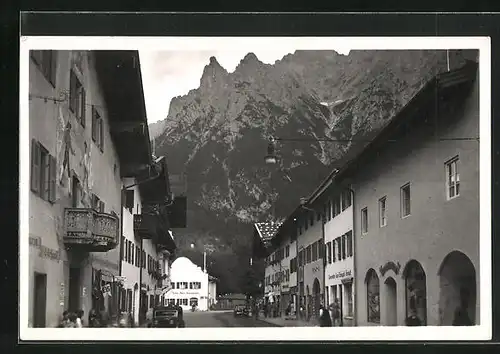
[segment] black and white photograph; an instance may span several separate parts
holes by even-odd
[[[491,339],[491,258],[490,41],[484,37],[47,37],[22,37],[20,43],[20,338],[28,340],[163,340],[282,340],[448,340]]]

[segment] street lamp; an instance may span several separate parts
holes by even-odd
[[[277,162],[277,157],[275,153],[275,145],[274,141],[275,141],[273,137],[271,137],[268,146],[267,151],[267,155],[265,156],[265,160],[266,164],[276,164]]]

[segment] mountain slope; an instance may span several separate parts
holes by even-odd
[[[223,288],[228,291],[238,291],[240,287],[237,277],[243,275],[250,253],[251,223],[266,220],[272,213],[277,218],[285,217],[297,204],[300,197],[309,195],[330,170],[341,165],[363,146],[362,142],[371,137],[435,74],[446,69],[446,51],[351,51],[347,57],[332,51],[298,51],[271,65],[262,63],[252,52],[244,57],[233,73],[228,73],[213,56],[203,72],[199,88],[192,90],[186,95],[172,99],[167,119],[153,126],[157,155],[166,155],[171,173],[187,175],[188,215],[188,228],[177,232],[181,250],[186,250],[191,242],[213,245],[216,251],[210,255],[212,271],[222,278]],[[285,139],[278,142],[277,151],[281,157],[280,166],[271,168],[263,163],[270,134]],[[230,273],[224,269],[232,253],[236,263]],[[451,61],[455,67],[461,64],[460,53],[452,53]],[[341,143],[325,142],[325,138],[354,140]]]

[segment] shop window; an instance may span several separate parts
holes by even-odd
[[[427,308],[426,295],[426,275],[420,263],[415,260],[409,261],[404,270],[403,275],[405,277],[406,293],[406,313],[407,317],[414,314],[418,317],[422,325],[426,325]]]
[[[375,323],[380,323],[380,303],[379,280],[378,276],[374,270],[370,269],[367,273],[365,281],[367,290],[366,297],[367,295],[367,318],[368,322]]]
[[[353,300],[352,283],[348,283],[344,284],[345,297],[346,301],[346,314],[344,314],[348,317],[353,317]]]

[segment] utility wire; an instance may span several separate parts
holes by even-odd
[[[368,143],[374,141],[374,139],[334,139],[325,137],[317,138],[300,138],[286,137],[272,136],[271,139],[275,141],[292,142],[330,142],[337,143],[360,142],[364,142]],[[47,104],[49,101],[59,105],[69,101],[69,90],[61,90],[59,97],[30,94],[29,95],[30,100],[34,98],[44,100]],[[479,141],[480,137],[458,137],[456,138],[442,138],[434,139],[432,140],[445,141]],[[227,134],[229,133],[242,134],[242,132],[229,129],[225,129],[221,131]],[[223,124],[218,124],[207,130],[212,131],[222,128]],[[90,104],[85,103],[85,106],[105,108],[102,105]],[[195,120],[183,129],[189,129],[199,121]],[[169,120],[168,122],[182,123],[185,121],[179,120]],[[397,143],[398,139],[390,139],[386,142]],[[202,141],[205,143],[211,139],[207,138]],[[334,130],[338,123],[331,129]]]

